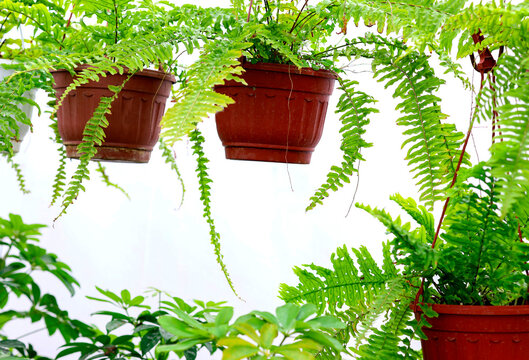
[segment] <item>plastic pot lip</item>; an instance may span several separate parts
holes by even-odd
[[[337,75],[332,71],[324,69],[316,70],[309,68],[303,68],[299,69],[297,66],[293,65],[259,62],[254,64],[245,61],[240,65],[245,69],[249,69],[259,71],[279,72],[284,73],[289,73],[299,75],[303,75],[319,77],[336,79]]]
[[[133,76],[142,76],[169,81],[174,84],[176,80],[175,76],[169,73],[163,71],[150,69],[146,69],[136,72]],[[84,70],[93,66],[88,64],[84,64],[76,67],[74,70],[77,71]],[[65,69],[57,69],[55,70],[50,70],[50,73],[55,73],[70,72]],[[123,74],[128,74],[128,69],[124,68]]]
[[[502,306],[480,305],[458,305],[436,304],[428,304],[433,310],[439,314],[454,315],[529,315],[529,305],[512,305]],[[414,307],[412,304],[412,309],[416,312],[423,312],[418,306]]]

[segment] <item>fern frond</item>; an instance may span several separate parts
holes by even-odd
[[[529,186],[529,75],[529,61],[525,60],[520,63],[518,56],[509,56],[503,55],[495,74],[498,84],[498,89],[505,89],[505,92],[499,91],[490,98],[490,102],[497,101],[500,106],[497,110],[500,115],[497,124],[497,135],[491,149],[491,158],[489,162],[492,168],[492,175],[498,179],[497,186],[500,193],[499,197],[502,203],[502,215],[506,216],[520,199],[528,195],[526,191]]]
[[[242,50],[251,44],[238,42],[225,42],[219,41],[206,44],[198,61],[191,66],[187,73],[188,81],[186,85],[177,95],[177,103],[172,108],[168,109],[162,120],[162,140],[171,147],[176,141],[189,134],[195,129],[197,124],[209,115],[219,111],[235,101],[225,95],[217,93],[213,90],[213,86],[222,84],[228,80],[238,80],[237,75],[241,74],[243,70],[238,60],[242,53]]]
[[[365,247],[361,247],[357,250],[353,249],[356,260],[356,264],[345,246],[337,249],[331,257],[333,268],[329,269],[312,264],[294,268],[294,272],[299,279],[299,283],[296,287],[280,284],[279,296],[283,301],[296,303],[307,302],[317,305],[320,313],[326,311],[334,313],[344,306],[353,307],[364,304],[365,308],[377,294],[386,289],[386,283],[397,276],[397,271],[394,267],[388,268],[392,261],[385,258],[384,263],[384,268],[380,269]],[[390,256],[389,252],[384,252],[385,257]]]
[[[112,187],[120,191],[130,200],[130,197],[128,193],[121,187],[115,183],[111,182],[109,177],[106,172],[106,168],[103,166],[101,162],[98,162],[98,168],[95,170],[100,173],[102,181],[109,187]]]
[[[385,88],[395,85],[394,97],[399,97],[402,101],[396,106],[404,115],[397,120],[397,124],[407,128],[403,133],[406,137],[402,147],[408,147],[406,159],[417,181],[420,193],[420,200],[425,201],[431,209],[435,202],[446,198],[445,193],[452,178],[455,170],[454,159],[459,157],[463,134],[457,131],[454,125],[441,122],[446,116],[439,107],[440,99],[434,94],[445,81],[436,77],[429,65],[426,56],[419,55],[412,52],[405,55],[398,52],[387,55],[378,56],[373,63],[375,74],[379,81],[385,82]],[[467,154],[464,162],[468,161]]]
[[[180,208],[183,203],[186,190],[184,182],[177,164],[176,159],[176,155],[164,141],[160,139],[159,144],[160,148],[162,151],[162,155],[165,159],[165,163],[167,163],[176,174],[182,190],[182,194],[180,204]]]
[[[412,319],[413,313],[409,306],[414,299],[410,298],[395,304],[388,313],[389,317],[379,329],[372,329],[372,333],[369,337],[366,343],[352,349],[359,357],[358,358],[362,360],[377,360],[384,359],[407,360],[418,360],[423,358],[420,352],[412,349],[410,339],[414,337],[412,328],[416,319]]]
[[[7,161],[15,172],[18,184],[20,191],[24,194],[29,194],[30,192],[26,187],[25,181],[24,177],[20,168],[20,165],[13,160],[13,157],[8,155],[9,156],[6,156]]]
[[[97,151],[96,146],[100,146],[103,142],[105,137],[104,129],[109,125],[106,115],[110,113],[112,103],[118,96],[120,92],[132,75],[131,73],[120,86],[109,86],[109,90],[114,94],[110,97],[101,97],[100,102],[93,114],[86,124],[84,129],[82,142],[77,146],[77,151],[80,155],[79,164],[74,174],[71,178],[65,191],[61,206],[61,211],[54,221],[64,214],[69,206],[73,203],[81,191],[85,191],[83,181],[90,179],[88,166],[91,159],[96,155]]]
[[[340,149],[343,151],[343,160],[340,166],[332,166],[331,170],[327,176],[327,182],[320,186],[320,187],[310,199],[310,203],[306,211],[313,209],[318,204],[322,204],[324,199],[329,196],[328,190],[336,191],[346,183],[350,182],[349,178],[353,173],[358,172],[358,167],[355,167],[355,162],[364,160],[361,152],[363,148],[367,148],[373,145],[365,141],[362,136],[366,132],[365,127],[370,123],[369,116],[372,114],[378,112],[378,110],[370,106],[377,101],[370,96],[363,92],[355,89],[359,82],[344,79],[339,77],[338,80],[340,84],[339,89],[343,92],[337,105],[336,113],[341,114],[340,119],[343,125],[340,131],[342,137]]]
[[[206,220],[210,229],[210,241],[213,246],[217,261],[231,289],[236,296],[238,296],[226,266],[221,252],[220,235],[216,230],[214,221],[211,212],[211,199],[210,184],[212,181],[207,172],[207,167],[206,165],[209,160],[205,156],[202,145],[205,140],[197,128],[190,133],[190,139],[192,143],[193,154],[197,156],[197,170],[196,168],[199,184],[200,198],[203,204],[204,208],[203,216]]]

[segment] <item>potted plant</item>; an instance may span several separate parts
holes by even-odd
[[[383,224],[391,238],[383,247],[383,263],[378,266],[364,246],[350,253],[345,246],[332,255],[332,269],[312,265],[294,269],[300,281],[297,286],[282,285],[280,293],[283,300],[299,303],[315,303],[322,313],[338,314],[350,324],[344,334],[354,339],[353,350],[360,359],[412,358],[437,359],[499,358],[526,359],[529,340],[529,265],[528,227],[529,149],[527,141],[529,118],[529,63],[524,55],[528,52],[527,32],[523,29],[529,18],[527,4],[471,4],[451,14],[444,13],[426,40],[418,38],[405,44],[389,58],[383,58],[390,45],[379,46],[374,52],[367,49],[366,55],[373,57],[374,76],[387,83],[396,85],[395,96],[401,98],[398,108],[406,113],[397,122],[408,127],[405,133],[412,173],[419,177],[420,202],[396,194],[391,197],[413,222],[407,223],[382,209],[356,204]],[[421,52],[426,46],[440,54],[441,65],[449,69],[465,84],[470,84],[465,75],[448,56],[458,35],[461,39],[456,47],[458,57],[471,57],[472,63],[481,76],[481,85],[476,97],[476,104],[466,135],[456,132],[454,126],[438,120],[438,131],[425,139],[425,147],[409,144],[424,135],[425,117],[441,112],[435,91],[443,82],[430,72],[429,55]],[[477,121],[488,121],[492,130],[490,159],[471,163],[468,148],[474,126]],[[328,183],[312,200],[311,209],[326,196],[325,191],[338,188],[331,172]],[[426,14],[444,11],[435,6],[416,5]],[[422,354],[413,346],[412,339],[422,339]],[[443,205],[439,212],[431,213],[435,204]],[[426,84],[435,85],[431,92],[425,92]],[[381,326],[374,322],[381,317],[385,320]],[[424,161],[438,163],[434,167]]]
[[[322,2],[312,6],[306,1],[296,5],[287,1],[247,1],[239,0],[232,2],[230,23],[225,32],[217,33],[204,52],[201,61],[188,74],[190,80],[198,85],[183,88],[181,101],[175,105],[180,114],[165,120],[164,133],[171,143],[183,135],[174,132],[175,123],[187,122],[190,130],[207,113],[216,112],[217,131],[225,148],[227,158],[234,159],[297,163],[309,163],[313,150],[321,138],[329,97],[333,92],[336,75],[333,61],[327,61],[315,55],[330,36],[342,19],[336,10],[339,5]],[[203,80],[205,74],[198,70],[207,67],[219,70],[218,76]],[[209,93],[209,86],[213,86],[216,93]],[[241,53],[238,61],[234,61],[233,56]],[[198,96],[199,102],[191,103]]]

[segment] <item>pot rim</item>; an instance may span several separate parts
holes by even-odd
[[[433,310],[439,314],[466,315],[529,315],[529,305],[508,305],[504,306],[484,305],[458,305],[436,304],[428,304]],[[411,305],[414,312],[422,313],[420,307]]]
[[[283,64],[269,63],[259,62],[255,64],[245,61],[240,64],[245,69],[249,69],[259,71],[280,72],[285,73],[289,73],[299,75],[313,76],[317,77],[337,79],[336,73],[332,71],[324,69],[316,70],[306,67],[299,69],[294,65]]]
[[[145,69],[137,72],[132,76],[142,76],[154,78],[172,82],[173,84],[177,82],[175,76],[170,73],[165,72],[160,70],[149,69]],[[80,71],[91,67],[93,66],[88,64],[84,64],[76,67],[73,71]],[[57,69],[55,70],[50,70],[50,73],[70,72],[66,69]],[[128,74],[128,69],[124,68],[123,74]]]

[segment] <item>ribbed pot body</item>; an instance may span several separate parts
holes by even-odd
[[[423,329],[429,340],[422,340],[423,360],[498,360],[502,359],[515,360],[529,360],[529,306],[473,306],[451,305],[433,305],[433,310],[439,314],[438,318],[429,318],[428,321],[433,327]]]
[[[215,87],[215,91],[229,96],[236,101],[223,111],[216,114],[217,131],[224,147],[227,159],[249,160],[309,164],[312,154],[322,135],[329,98],[333,91],[335,79],[334,73],[324,70],[315,71],[309,68],[298,70],[296,66],[261,63],[257,64],[243,63],[245,71],[242,76],[247,85],[233,81]]]
[[[127,82],[117,98],[111,105],[111,115],[106,115],[109,124],[105,131],[105,141],[99,147],[94,159],[135,162],[144,163],[149,161],[151,152],[159,137],[160,129],[160,122],[165,110],[166,103],[171,91],[172,84],[176,81],[173,75],[154,70],[144,70],[133,75]],[[73,158],[78,158],[77,146],[81,143],[85,126],[99,104],[101,97],[109,97],[113,95],[108,86],[120,86],[128,75],[128,73],[103,76],[98,82],[91,81],[68,93],[57,113],[59,132],[66,148],[67,156]],[[58,70],[52,72],[55,82],[54,87],[57,99],[61,98],[66,89],[73,81],[72,75],[67,70]],[[88,66],[82,65],[75,69],[77,73]]]

